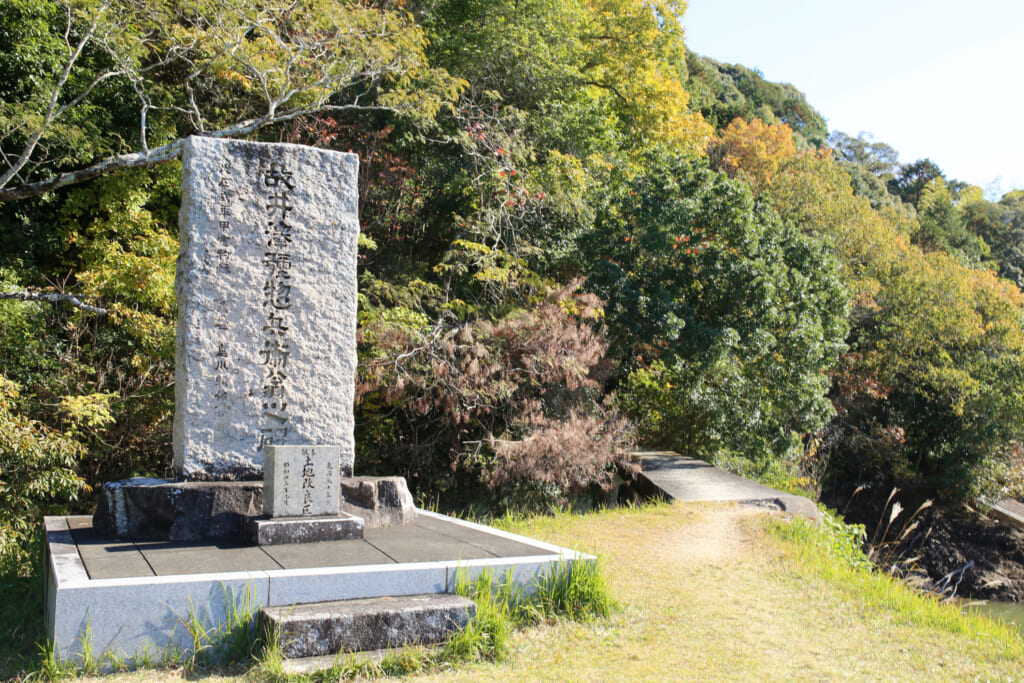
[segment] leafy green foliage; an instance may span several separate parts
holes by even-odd
[[[692,98],[691,107],[702,114],[717,130],[723,129],[737,117],[751,121],[758,118],[768,124],[784,123],[798,135],[801,144],[821,147],[827,135],[825,119],[808,104],[803,94],[790,84],[778,84],[766,81],[760,73],[742,66],[724,64],[688,51],[686,57],[688,76],[686,86]]]
[[[894,178],[887,182],[890,192],[897,196],[905,203],[917,206],[926,186],[932,181],[938,178],[945,178],[944,174],[940,168],[929,159],[922,159],[909,164],[900,166]]]
[[[786,453],[804,433],[818,429],[829,414],[827,370],[842,351],[846,327],[846,295],[836,265],[821,245],[790,228],[742,186],[702,165],[675,158],[649,158],[646,173],[622,180],[612,204],[581,244],[592,275],[588,283],[604,300],[615,355],[634,369],[620,398],[628,414],[640,424],[643,436],[652,443],[707,457],[729,450],[756,459]]]
[[[0,377],[0,566],[5,572],[27,569],[31,539],[41,532],[42,515],[66,509],[67,501],[76,498],[85,488],[85,483],[76,472],[76,465],[83,452],[82,445],[67,436],[59,434],[39,423],[18,414],[16,402],[19,396],[17,384]],[[103,421],[104,416],[93,411],[81,411],[68,417]]]
[[[959,258],[966,263],[977,263],[988,258],[990,251],[989,246],[976,234],[967,229],[954,203],[953,197],[946,182],[941,178],[935,178],[924,187],[917,205],[919,229],[912,237],[914,242],[927,252],[940,250]]]
[[[0,21],[0,145],[8,162],[0,174],[0,271],[6,290],[70,292],[109,312],[98,317],[67,307],[0,301],[2,374],[21,388],[9,420],[78,446],[66,469],[91,485],[136,474],[169,474],[178,172],[175,147],[190,133],[249,136],[355,151],[361,159],[359,467],[406,475],[424,496],[544,504],[608,485],[633,441],[627,414],[650,441],[733,463],[744,457],[778,478],[801,459],[829,461],[832,477],[905,480],[966,495],[1019,440],[1020,300],[984,267],[1023,283],[1021,197],[985,203],[976,189],[948,180],[927,160],[899,167],[894,149],[864,136],[829,135],[835,161],[825,158],[826,124],[794,86],[769,83],[757,71],[718,63],[685,50],[681,0],[460,0],[243,2],[177,1],[9,0]]]
[[[888,183],[895,181],[895,174],[898,164],[898,152],[886,143],[872,141],[864,132],[854,138],[840,131],[832,131],[828,138],[828,143],[840,164],[849,173],[854,194],[868,198],[873,209],[892,208],[899,208],[903,205],[901,200],[889,192]]]
[[[769,195],[774,206],[803,230],[824,236],[842,263],[854,293],[849,352],[835,372],[832,397],[837,409],[835,437],[822,452],[833,454],[832,473],[849,485],[864,482],[886,487],[896,483],[964,497],[976,494],[982,463],[998,456],[1003,445],[1019,440],[1024,340],[1021,319],[1024,302],[1017,288],[985,271],[967,267],[943,250],[925,254],[908,239],[919,227],[897,211],[874,211],[865,199],[854,196],[847,176],[835,161],[806,155],[794,158],[776,180]]]
[[[685,68],[680,18],[684,5],[676,0],[641,2],[634,0],[472,0],[467,2],[417,3],[413,6],[432,37],[430,55],[433,63],[470,82],[470,94],[476,102],[487,92],[497,92],[510,107],[539,114],[532,125],[565,125],[545,121],[545,114],[560,114],[567,110],[589,118],[593,124],[613,127],[618,136],[632,136],[632,141],[620,139],[619,144],[664,143],[692,153],[702,148],[711,131],[701,118],[686,110],[689,97],[682,84]]]
[[[0,144],[5,162],[0,168],[0,199],[7,200],[34,195],[101,175],[111,169],[144,166],[176,157],[187,134],[242,135],[271,124],[328,109],[389,109],[430,121],[460,90],[462,84],[426,65],[424,33],[405,14],[364,3],[327,0],[264,3],[247,0],[226,4],[202,0],[137,3],[127,1],[65,0],[51,3],[19,2],[4,37],[32,37],[24,45],[10,43],[12,71],[3,76],[18,78],[32,65],[49,65],[16,83],[0,84]]]
[[[966,229],[983,240],[991,248],[991,256],[997,267],[1000,276],[1016,283],[1018,287],[1024,289],[1024,204],[1010,194],[997,203],[980,200],[965,203],[960,208],[962,218]]]

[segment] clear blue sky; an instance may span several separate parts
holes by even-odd
[[[992,190],[1024,189],[1024,0],[846,0],[838,3],[832,0],[691,0],[683,19],[689,49],[716,60],[760,69],[768,80],[794,84],[828,121],[829,130],[839,130],[854,136],[863,131],[897,149],[902,164],[928,156],[950,177]]]

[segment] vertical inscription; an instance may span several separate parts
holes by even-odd
[[[286,442],[289,432],[289,416],[285,390],[288,377],[288,360],[290,353],[289,333],[291,300],[291,249],[293,228],[288,215],[294,210],[291,194],[295,187],[292,171],[280,163],[272,162],[262,178],[266,212],[263,230],[263,264],[264,280],[262,306],[264,320],[260,361],[264,369],[262,391],[262,422],[259,447]]]
[[[336,515],[340,509],[339,484],[337,474],[340,464],[341,447],[328,445],[290,445],[268,444],[265,453],[265,477],[263,507],[264,513],[271,517],[290,517]]]
[[[176,473],[188,480],[253,479],[262,476],[266,449],[275,445],[340,444],[345,450],[333,467],[335,480],[352,469],[352,395],[354,390],[356,297],[357,165],[355,156],[291,145],[192,137],[184,151],[180,219],[181,249],[177,265],[178,316],[175,373],[174,453]],[[302,460],[291,463],[290,501],[297,511],[302,509]],[[323,489],[323,471],[317,468],[316,495]]]
[[[303,503],[302,514],[307,515],[311,514],[315,491],[315,470],[312,449],[305,448],[301,450],[304,461],[302,475]]]
[[[282,508],[286,510],[290,509],[290,495],[291,471],[290,467],[291,463],[287,460],[283,460],[281,467],[281,476],[280,493],[282,504]]]
[[[231,273],[230,261],[234,251],[232,241],[232,205],[236,197],[232,187],[231,179],[233,172],[230,159],[225,155],[218,164],[219,179],[217,189],[218,210],[216,238],[215,245],[208,247],[205,265],[217,275]],[[222,413],[229,408],[232,369],[227,344],[222,341],[218,341],[214,350],[214,396],[218,413]],[[229,317],[227,291],[220,290],[215,300],[214,328],[219,331],[227,330]]]

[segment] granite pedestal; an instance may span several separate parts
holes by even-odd
[[[514,581],[526,585],[561,562],[594,562],[595,558],[564,548],[419,509],[416,521],[404,526],[364,530],[364,539],[254,547],[230,542],[190,542],[159,540],[115,541],[98,536],[89,517],[47,517],[46,622],[58,661],[77,661],[87,638],[93,654],[108,652],[126,661],[146,654],[154,661],[192,646],[185,624],[193,616],[211,630],[224,623],[230,606],[253,609],[347,599],[453,593],[456,573],[463,570],[470,578],[487,569],[500,576],[509,570]]]

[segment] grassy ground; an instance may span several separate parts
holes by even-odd
[[[839,569],[797,529],[771,530],[770,518],[733,507],[675,507],[526,520],[511,529],[560,544],[589,549],[601,555],[606,578],[622,609],[609,620],[587,624],[562,623],[517,633],[509,660],[499,665],[483,664],[414,680],[742,680],[1023,680],[1024,644],[1018,636],[983,619],[962,619],[956,609],[938,606],[883,578]]]
[[[781,524],[772,517],[731,506],[685,506],[680,504],[588,514],[530,518],[506,524],[510,530],[600,555],[605,576],[619,608],[610,618],[581,623],[565,621],[520,631],[512,635],[510,656],[503,662],[472,664],[412,677],[415,681],[540,680],[808,680],[820,681],[1024,680],[1024,640],[1014,632],[985,619],[961,617],[958,611],[917,595],[886,578],[845,569],[820,542],[820,534],[807,526]],[[128,680],[180,680],[181,672],[171,670],[121,675]],[[213,682],[233,677],[206,674],[199,677]]]

